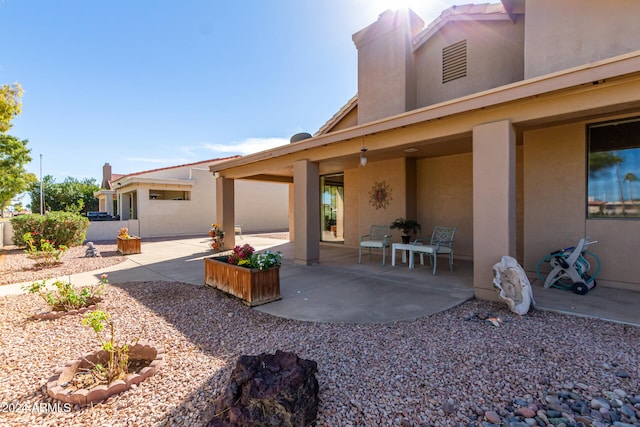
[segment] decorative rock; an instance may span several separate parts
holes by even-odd
[[[449,414],[455,413],[456,409],[455,410],[454,400],[450,398],[443,404],[443,410],[446,415],[451,415]]]
[[[498,424],[501,423],[501,419],[499,415],[494,411],[486,411],[484,415],[485,419],[489,422]]]
[[[627,393],[624,390],[617,388],[613,390],[613,393],[621,399],[623,399],[627,397]]]
[[[299,358],[295,353],[276,351],[275,355],[264,353],[257,356],[244,355],[239,358],[223,392],[216,400],[215,411],[216,416],[206,425],[210,427],[237,425],[243,426],[262,425],[302,426],[313,425],[316,418],[319,401],[318,393],[319,385],[316,378],[317,368],[316,362]]]
[[[598,410],[602,408],[604,408],[607,412],[610,408],[610,404],[604,399],[600,397],[595,397],[590,401],[591,408]]]
[[[522,268],[514,258],[507,256],[503,256],[500,261],[493,266],[494,279],[493,280],[493,285],[499,293],[499,299],[507,304],[510,310],[516,314],[523,315],[527,313],[531,305],[535,306],[532,289],[526,274]]]
[[[620,369],[616,371],[616,376],[622,378],[630,378],[630,374],[627,371]]]
[[[636,415],[634,410],[633,407],[627,404],[626,404],[622,406],[620,410],[622,414],[629,418],[635,417]]]
[[[515,410],[515,414],[522,416],[526,418],[531,418],[535,417],[536,413],[531,409],[527,407],[520,407],[522,408],[518,408]]]

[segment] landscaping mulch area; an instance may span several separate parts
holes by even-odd
[[[320,399],[317,426],[376,426],[380,425],[427,426],[467,426],[498,425],[485,420],[506,420],[511,417],[524,422],[521,407],[534,406],[551,418],[550,403],[571,396],[591,405],[614,395],[626,405],[640,396],[640,347],[640,328],[608,322],[537,311],[522,317],[509,312],[503,304],[473,300],[448,311],[413,321],[364,325],[303,322],[274,317],[251,309],[215,289],[171,282],[140,282],[106,286],[102,308],[114,318],[118,338],[143,338],[165,347],[165,363],[157,374],[135,387],[92,406],[56,407],[43,388],[57,367],[99,347],[93,331],[81,325],[79,316],[67,316],[51,321],[34,321],[31,316],[42,304],[35,295],[13,295],[0,298],[0,402],[11,403],[14,410],[0,413],[0,424],[39,426],[202,426],[212,417],[211,404],[221,393],[239,355],[288,351],[317,362]],[[485,320],[487,311],[502,319],[498,326]],[[593,425],[612,425],[611,421]]]
[[[44,267],[35,267],[35,261],[28,258],[23,249],[13,246],[5,247],[2,251],[0,263],[0,285],[28,282],[66,276],[73,274],[102,269],[111,266],[124,262],[126,257],[118,253],[115,242],[94,242],[101,256],[97,257],[85,257],[87,246],[70,247],[60,258],[60,263],[52,266]]]

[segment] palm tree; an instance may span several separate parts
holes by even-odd
[[[625,201],[623,193],[622,180],[620,179],[619,164],[624,162],[625,158],[619,156],[611,151],[607,151],[601,152],[590,153],[589,158],[589,176],[596,177],[603,171],[613,166],[614,167],[620,194],[622,212],[622,216],[625,216]]]
[[[637,176],[633,173],[630,172],[626,174],[625,175],[623,180],[628,182],[629,190],[629,197],[632,204],[634,206],[634,202],[632,192],[632,186],[633,182],[638,181],[638,180]]]

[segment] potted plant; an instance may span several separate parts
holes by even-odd
[[[236,246],[230,255],[225,256],[205,258],[205,284],[240,298],[247,305],[254,306],[274,301],[280,299],[280,289],[279,270],[282,260],[282,253],[267,251],[260,253],[255,253],[255,249],[247,244],[242,246]]]
[[[141,241],[140,237],[129,235],[127,227],[122,227],[119,231],[117,238],[117,249],[122,255],[137,254],[141,253]]]
[[[391,227],[393,229],[397,229],[401,230],[403,234],[401,237],[403,243],[407,244],[410,240],[409,232],[413,232],[413,234],[417,234],[418,231],[421,231],[421,225],[417,221],[408,219],[404,219],[402,216],[392,222]]]

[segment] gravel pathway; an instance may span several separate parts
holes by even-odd
[[[43,392],[43,387],[57,366],[99,346],[91,331],[80,325],[80,318],[67,316],[53,321],[32,321],[29,316],[41,307],[40,300],[31,295],[13,295],[0,298],[0,424],[15,426],[201,426],[212,416],[206,406],[221,392],[238,356],[280,350],[295,352],[301,357],[318,361],[321,402],[317,426],[465,426],[590,425],[595,427],[614,425],[613,417],[619,416],[618,426],[637,425],[640,412],[640,328],[546,312],[533,312],[521,318],[497,304],[473,300],[449,311],[414,321],[380,325],[325,324],[280,319],[251,309],[213,289],[169,282],[149,282],[107,286],[104,308],[114,316],[119,337],[145,337],[165,346],[166,362],[159,373],[132,389],[91,407],[58,408],[49,405],[49,412],[38,409],[54,403]],[[551,409],[577,401],[587,406],[583,419],[591,419],[587,425],[574,412]],[[505,319],[500,327],[480,318],[487,310]],[[606,403],[619,409],[602,410]]]

